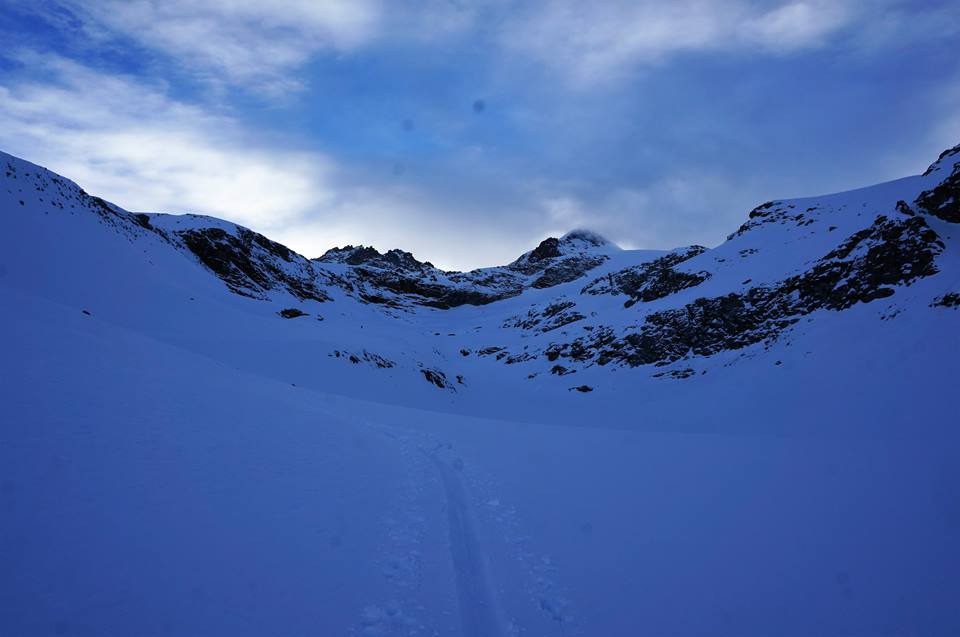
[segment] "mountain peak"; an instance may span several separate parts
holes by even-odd
[[[943,151],[935,162],[928,167],[922,176],[926,176],[946,168],[950,171],[955,169],[955,165],[960,163],[960,144],[957,145]]]
[[[585,228],[578,228],[568,232],[559,239],[560,243],[569,244],[584,244],[595,247],[616,247],[614,244],[600,234]]]
[[[342,248],[335,247],[328,250],[321,256],[313,260],[328,263],[344,263],[348,265],[368,265],[381,268],[420,271],[435,267],[429,262],[421,262],[414,257],[412,253],[397,249],[390,250],[385,253],[381,253],[372,246],[348,245]]]
[[[574,229],[559,238],[549,237],[543,240],[537,247],[521,256],[517,261],[533,262],[580,253],[601,251],[605,252],[618,249],[618,247],[598,233],[585,229]]]

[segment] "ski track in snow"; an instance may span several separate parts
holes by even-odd
[[[526,581],[524,588],[537,611],[545,614],[561,636],[576,629],[569,611],[569,601],[557,591],[556,567],[550,558],[538,554],[529,546],[533,538],[520,532],[516,510],[507,504],[501,505],[494,480],[477,477],[465,467],[463,459],[453,453],[453,446],[428,434],[398,433],[385,426],[366,422],[374,430],[396,442],[420,479],[426,479],[425,473],[433,466],[443,488],[452,563],[460,615],[461,633],[464,637],[513,637],[523,632],[516,619],[506,621],[507,613],[500,602],[498,589],[490,571],[489,560],[481,542],[475,513],[480,514],[497,528],[506,545],[514,549],[513,559],[518,563]],[[394,550],[388,552],[384,573],[409,594],[416,591],[420,574],[399,575],[406,569],[392,567],[412,565],[418,558],[423,535],[423,518],[412,505],[403,505],[411,514],[401,521],[395,514],[387,519]],[[407,598],[403,603],[391,602],[384,606],[369,606],[365,611],[363,623],[367,634],[419,634],[428,628],[409,615],[409,609],[423,610],[423,605]],[[465,481],[472,476],[477,490],[475,497],[487,503],[497,502],[492,510],[472,511]],[[415,551],[410,553],[408,543],[397,540],[404,538],[417,538]],[[405,491],[422,495],[423,491],[412,482]]]
[[[463,637],[498,637],[504,635],[495,589],[491,584],[484,554],[471,518],[462,483],[458,474],[460,465],[448,463],[429,451],[421,450],[436,464],[442,480],[446,497],[451,554],[455,571]]]

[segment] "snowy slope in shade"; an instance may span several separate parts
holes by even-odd
[[[2,363],[8,397],[1,452],[5,522],[1,548],[4,634],[260,635],[265,634],[432,634],[631,635],[640,627],[652,634],[789,635],[884,634],[899,626],[923,635],[949,635],[959,620],[957,567],[956,437],[893,440],[666,434],[487,421],[349,400],[252,375],[9,289],[2,290],[22,311],[4,324],[19,336]],[[494,609],[459,604],[459,586],[492,602]],[[450,533],[450,507],[466,513],[468,533]],[[480,559],[457,559],[470,541],[479,546]],[[478,617],[494,626],[497,632],[472,632]],[[487,573],[479,590],[471,581],[479,568]],[[441,481],[452,473],[460,487],[446,488]]]
[[[0,157],[0,270],[3,400],[0,445],[0,635],[879,635],[960,633],[960,573],[957,432],[950,398],[960,367],[959,311],[948,301],[960,288],[960,263],[950,186],[958,155],[945,154],[928,174],[854,192],[763,205],[731,240],[711,250],[626,251],[581,232],[545,242],[510,265],[470,273],[448,273],[401,259],[308,260],[223,220],[130,214],[90,197],[72,183],[16,158]],[[665,365],[598,361],[606,346],[571,357],[579,337],[605,328],[620,339],[667,312],[760,287],[753,297],[778,312],[763,319],[793,322],[755,342],[682,357]],[[844,281],[824,292],[809,283],[832,275],[840,267]],[[307,315],[285,320],[277,312],[293,307]]]

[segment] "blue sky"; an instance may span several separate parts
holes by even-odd
[[[445,267],[468,268],[507,262],[548,235],[588,226],[626,247],[667,248],[693,243],[715,245],[739,225],[753,206],[771,198],[821,194],[921,172],[942,149],[960,142],[960,3],[954,1],[842,0],[707,0],[574,2],[561,0],[297,0],[283,3],[252,0],[5,0],[0,15],[0,148],[63,173],[91,191],[132,210],[206,213],[243,223],[312,256],[346,242],[403,248]]]

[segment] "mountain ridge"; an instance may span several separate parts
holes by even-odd
[[[922,322],[954,322],[957,262],[956,225],[960,148],[949,148],[921,175],[838,194],[766,202],[755,208],[727,241],[713,248],[691,246],[668,251],[623,250],[591,231],[579,230],[545,240],[507,265],[450,273],[397,248],[383,253],[369,247],[346,246],[311,259],[242,226],[211,217],[130,212],[91,195],[69,180],[9,155],[0,157],[4,186],[0,191],[12,236],[43,237],[47,258],[15,242],[8,243],[9,270],[31,262],[36,272],[15,283],[36,290],[60,286],[64,266],[108,280],[119,277],[118,268],[130,271],[127,294],[149,308],[161,289],[186,290],[159,311],[194,344],[189,307],[202,298],[279,321],[277,337],[303,333],[315,355],[371,369],[370,387],[397,382],[420,402],[431,388],[455,396],[453,404],[481,404],[492,390],[554,395],[559,390],[586,400],[629,383],[684,381],[689,384],[709,373],[727,375],[732,366],[752,366],[768,356],[775,362],[796,342],[815,354],[834,347],[812,339],[820,324],[830,335],[849,323],[867,335],[910,316]],[[101,300],[116,316],[132,322],[152,321],[132,300],[125,308]],[[55,294],[71,297],[102,295],[90,276]],[[340,383],[321,365],[312,383]],[[79,244],[64,252],[63,232],[76,232]],[[639,370],[625,377],[608,373],[618,368]],[[233,309],[210,321],[236,319]],[[376,334],[363,327],[377,324]]]

